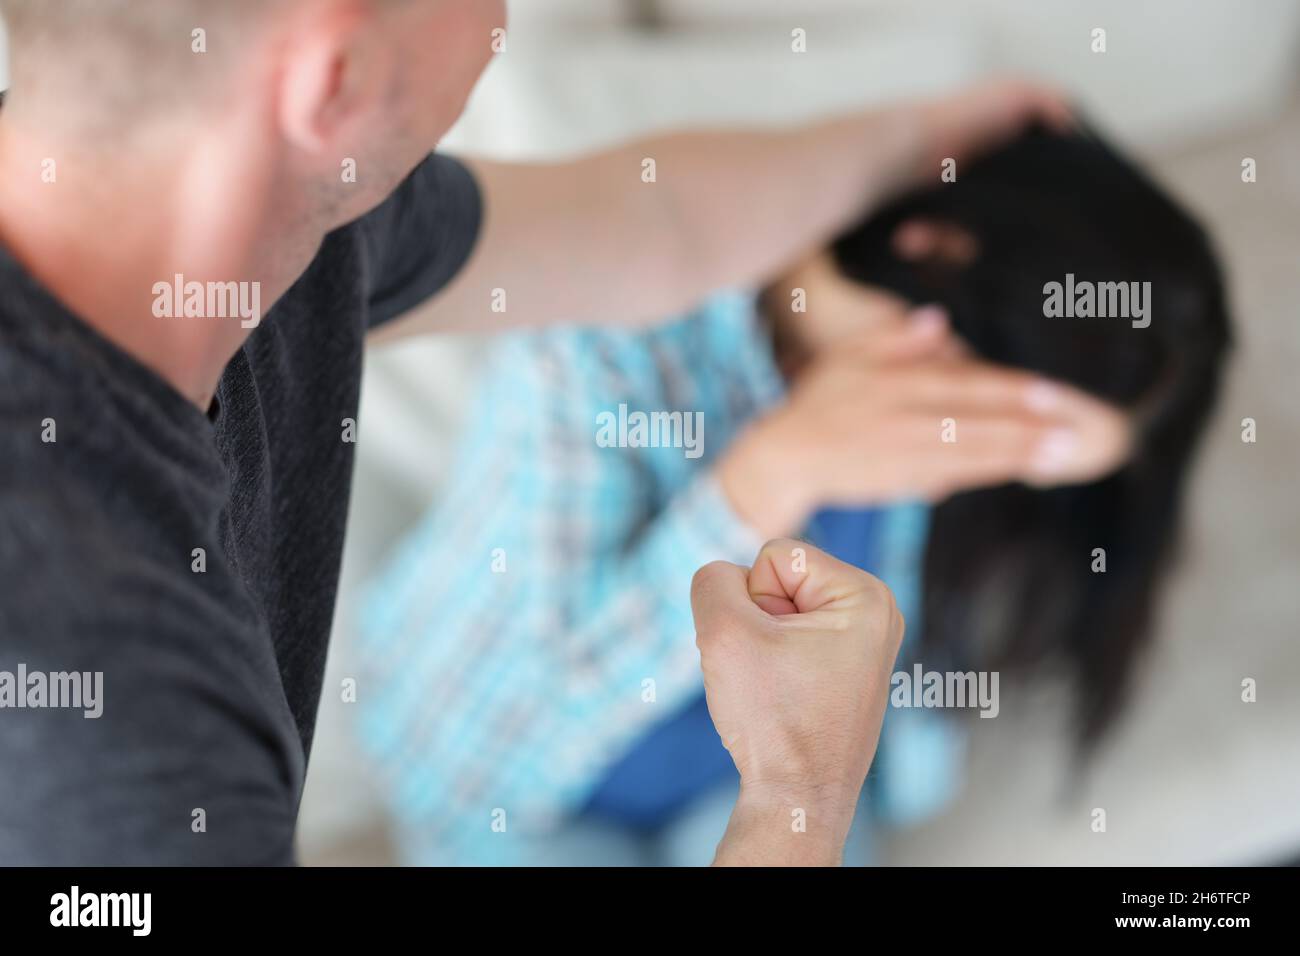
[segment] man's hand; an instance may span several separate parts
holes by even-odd
[[[899,104],[880,115],[893,118],[895,134],[879,151],[881,162],[872,204],[879,204],[913,189],[939,185],[943,160],[951,158],[961,164],[987,154],[1036,124],[1064,134],[1076,124],[1067,98],[1062,92],[1040,84],[1016,78],[1001,78],[981,82],[961,90],[936,97]]]
[[[1076,123],[1068,101],[1061,92],[1042,85],[1017,79],[997,79],[980,83],[957,93],[923,103],[917,110],[922,122],[924,139],[935,162],[932,176],[940,158],[951,157],[959,160],[975,157],[1012,139],[1026,128],[1036,123],[1063,134]]]
[[[905,625],[888,588],[876,578],[797,540],[776,540],[763,547],[752,569],[716,561],[697,572],[691,590],[709,712],[741,775],[740,797],[714,863],[718,865],[837,865],[863,782],[877,745],[893,666]]]

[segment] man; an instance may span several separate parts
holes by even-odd
[[[0,671],[27,675],[0,685],[0,863],[287,863],[319,698],[350,484],[363,337],[492,326],[497,302],[512,325],[620,314],[634,320],[673,313],[714,287],[764,277],[909,182],[1010,133],[1033,116],[1061,118],[1055,98],[1008,85],[909,110],[894,109],[787,133],[671,135],[560,166],[514,167],[427,155],[461,110],[505,17],[502,3],[478,0],[1,0],[12,41],[12,88],[0,118],[0,495]],[[794,579],[778,544],[749,575],[734,567],[705,570],[694,594],[712,713],[742,772],[742,796],[720,862],[830,862],[871,753],[899,622],[878,583],[812,556],[806,578]],[[99,715],[68,705],[69,674],[102,689]],[[790,841],[790,803],[808,810],[810,840]],[[640,182],[642,158],[657,159],[657,183]],[[398,318],[437,296],[417,320]]]

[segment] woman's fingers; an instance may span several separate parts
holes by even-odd
[[[913,362],[943,354],[951,354],[955,340],[952,335],[947,311],[939,305],[925,305],[908,312],[899,311],[896,317],[880,321],[870,329],[845,338],[837,347],[838,354],[852,361],[862,361],[864,369],[873,364],[888,364]]]
[[[1050,414],[1069,403],[1070,396],[1062,393],[1065,388],[1030,372],[997,366],[977,359],[967,359],[933,364],[899,373],[909,404],[932,409],[940,413],[1002,412],[1021,411],[1031,413]]]
[[[919,492],[929,499],[1018,480],[1041,488],[1096,479],[1121,464],[1129,447],[1122,414],[1099,403],[1095,414],[1084,420],[1063,420],[1022,413],[991,415],[984,413],[961,414],[937,421],[929,414],[914,414],[905,419],[910,438],[905,444],[913,464],[912,481]]]
[[[1030,471],[1043,453],[1042,447],[1051,445],[1055,428],[1049,423],[1031,416],[973,414],[938,420],[927,414],[911,413],[898,418],[889,440],[905,465],[905,484],[911,493],[933,500],[961,491],[1020,479]]]
[[[886,370],[884,374],[893,376],[892,393],[907,407],[928,409],[943,418],[975,414],[1024,414],[1067,423],[1088,421],[1109,407],[1098,399],[1076,388],[1029,371],[1001,366],[973,357],[951,358],[908,368]]]
[[[1018,480],[1041,487],[1095,480],[1122,464],[1133,444],[1126,414],[1071,386],[1022,370],[999,366],[975,357],[953,357],[954,336],[913,319],[874,337],[873,343],[855,342],[812,369],[793,397],[793,407],[803,413],[808,432],[818,437],[807,446],[818,461],[811,469],[836,503],[880,502],[918,495],[934,501],[956,492]]]
[[[1019,371],[984,367],[954,378],[936,390],[949,389],[944,402],[924,410],[954,424],[951,433],[975,439],[978,446],[1011,454],[1028,433],[1037,441],[1021,469],[1010,476],[1040,486],[1097,480],[1116,469],[1131,455],[1133,439],[1131,419],[1124,411],[1078,389]],[[983,424],[991,416],[1001,419],[998,423]]]
[[[949,433],[953,440],[933,445],[926,459],[932,463],[932,479],[923,483],[945,495],[1022,479],[1030,475],[1055,468],[1057,449],[1061,443],[1073,441],[1069,433],[1039,419],[1021,418],[968,418],[955,420]]]

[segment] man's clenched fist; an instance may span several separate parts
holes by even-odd
[[[805,865],[838,863],[859,794],[878,742],[894,662],[905,626],[889,589],[872,575],[837,560],[804,542],[778,539],[764,546],[751,570],[720,561],[699,570],[692,585],[692,604],[710,714],[741,775],[741,796],[715,860],[716,864]]]

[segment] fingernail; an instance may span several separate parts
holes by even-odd
[[[1078,437],[1073,430],[1066,428],[1058,428],[1050,430],[1039,444],[1034,455],[1032,466],[1035,471],[1042,474],[1054,474],[1065,470],[1073,460],[1078,443]]]
[[[1061,399],[1061,392],[1059,387],[1046,380],[1037,380],[1026,390],[1024,398],[1026,406],[1032,410],[1043,413],[1052,411],[1060,405]]]

